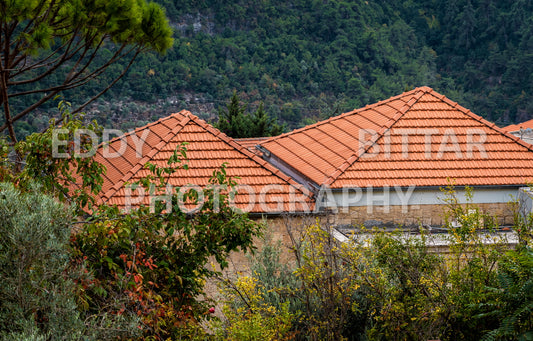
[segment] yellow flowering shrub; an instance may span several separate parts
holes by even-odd
[[[245,276],[239,278],[233,283],[227,281],[221,291],[226,299],[222,307],[223,317],[222,321],[213,321],[212,326],[215,331],[216,338],[233,341],[256,340],[274,341],[281,340],[291,340],[294,333],[291,332],[292,323],[297,319],[297,315],[289,311],[289,301],[282,303],[279,309],[265,302],[265,288],[260,284],[256,278]]]

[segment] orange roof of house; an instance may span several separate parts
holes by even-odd
[[[132,168],[137,165],[142,158],[150,152],[154,146],[158,145],[169,133],[185,119],[187,112],[183,111],[166,117],[152,123],[136,129],[112,140],[97,149],[95,159],[106,167],[107,171],[104,175],[104,182],[102,188],[101,195],[107,193],[111,187],[118,183],[126,174]],[[138,144],[139,150],[136,149]]]
[[[254,137],[252,138],[236,138],[234,139],[236,142],[250,150],[252,152],[258,155],[261,155],[260,151],[256,150],[256,145],[258,145],[263,142],[269,139],[271,137]]]
[[[524,129],[530,128],[533,129],[533,119],[524,122],[507,126],[502,128],[503,131],[511,133],[512,132],[516,132],[520,131],[521,128]]]
[[[533,153],[532,146],[507,133],[428,87],[421,87],[391,98],[270,139],[260,145],[268,151],[265,156],[310,180],[317,185],[327,185],[333,188],[351,187],[418,186],[446,186],[449,179],[454,179],[456,185],[519,185],[533,180]]]
[[[266,141],[267,140],[271,138],[269,137],[253,137],[251,138],[235,138],[234,140],[240,144],[241,145],[247,148],[251,148],[254,147],[262,142]]]
[[[223,163],[227,163],[227,175],[235,179],[240,186],[248,185],[250,193],[246,189],[240,190],[235,200],[236,206],[247,211],[258,213],[305,212],[313,209],[311,197],[307,190],[267,162],[204,121],[186,111],[181,111],[110,141],[109,145],[112,152],[119,152],[121,140],[128,143],[122,156],[114,158],[105,158],[102,145],[98,150],[96,159],[108,168],[100,200],[111,204],[115,204],[121,208],[125,207],[126,197],[125,184],[134,182],[149,174],[149,170],[145,168],[147,162],[163,167],[167,167],[167,161],[174,151],[181,143],[186,142],[188,169],[180,169],[171,175],[169,183],[174,186],[181,187],[189,184],[201,186],[205,186],[215,170],[219,169]],[[141,153],[137,154],[134,143],[141,137],[146,138]],[[140,203],[149,205],[149,197]],[[253,203],[248,206],[251,198]]]

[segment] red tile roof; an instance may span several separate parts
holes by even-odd
[[[405,186],[446,186],[450,177],[458,185],[519,185],[533,180],[533,147],[506,133],[494,125],[427,87],[421,87],[391,98],[267,140],[260,145],[269,152],[266,156],[296,171],[318,185],[328,185],[335,189],[350,186],[364,187]]]
[[[106,166],[107,170],[104,176],[104,181],[102,191],[103,195],[115,184],[146,155],[151,151],[152,147],[161,142],[172,130],[184,120],[188,112],[183,111],[161,119],[145,126],[136,129],[123,135],[110,140],[107,146],[101,146],[97,151],[95,157],[97,161]],[[137,154],[137,144],[140,148]],[[123,153],[120,153],[121,149],[125,149]],[[145,143],[141,142],[145,139]]]
[[[528,120],[528,121],[517,124],[510,125],[502,128],[503,131],[511,133],[512,132],[516,132],[520,131],[521,128],[524,129],[530,128],[533,129],[533,118],[532,120]]]
[[[252,152],[258,155],[261,155],[261,152],[256,149],[256,145],[257,145],[269,139],[269,137],[256,137],[252,138],[238,138],[234,139],[236,142],[248,149]]]
[[[145,168],[147,162],[163,167],[167,167],[167,160],[182,142],[186,142],[188,170],[180,169],[170,177],[169,183],[174,186],[183,186],[190,184],[205,186],[215,170],[219,169],[223,163],[227,163],[227,176],[237,179],[239,186],[248,185],[255,204],[248,206],[250,199],[246,191],[239,191],[235,201],[237,207],[256,213],[302,212],[312,208],[312,200],[308,194],[307,190],[261,158],[202,120],[185,110],[167,117],[113,140],[109,144],[112,151],[119,151],[121,139],[127,142],[127,148],[122,156],[113,159],[105,158],[103,147],[98,150],[96,159],[107,167],[108,171],[106,175],[101,197],[102,201],[125,208],[126,197],[125,184],[137,181],[150,172]],[[136,155],[134,143],[139,136],[145,136],[145,142],[140,154]],[[149,205],[148,195],[141,203]]]

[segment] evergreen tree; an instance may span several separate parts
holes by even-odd
[[[235,90],[230,100],[225,109],[223,108],[219,108],[218,116],[219,118],[218,123],[215,124],[216,127],[227,135],[236,138],[240,138],[249,137],[250,128],[251,124],[250,119],[245,113],[246,105],[242,104]]]
[[[252,115],[246,112],[247,104],[241,104],[241,102],[235,90],[225,109],[220,107],[218,114],[219,118],[215,126],[227,135],[236,138],[266,137],[280,135],[283,131],[285,126],[279,124],[265,112],[263,103],[261,103],[256,111]]]
[[[149,53],[140,54],[123,80],[106,95],[108,108],[91,110],[100,124],[123,129],[141,125],[144,118],[134,116],[135,112],[148,111],[153,116],[188,108],[185,102],[177,103],[165,99],[191,94],[205,103],[216,103],[232,97],[227,89],[244,89],[253,103],[268,102],[267,111],[290,128],[302,127],[304,120],[320,120],[325,104],[329,111],[340,98],[346,98],[339,110],[344,112],[399,94],[407,87],[427,85],[444,94],[476,113],[501,125],[530,120],[533,106],[531,74],[533,69],[532,50],[533,4],[530,0],[502,1],[449,0],[445,2],[431,1],[389,2],[312,1],[284,2],[267,0],[253,3],[241,0],[230,3],[212,0],[198,1],[154,0],[163,5],[174,23],[185,23],[176,26],[177,40],[165,56]],[[61,83],[68,70],[50,75],[34,83],[8,89],[12,117],[53,92],[44,90]],[[62,92],[76,107],[115,79],[129,63],[128,58],[117,62],[100,75],[98,80],[82,87]],[[0,13],[10,19],[15,8],[20,8],[22,13],[31,13],[31,3],[48,3],[44,0],[15,0],[0,2]],[[33,113],[26,117],[26,126],[18,120],[17,135],[43,130],[44,115]],[[95,65],[100,65],[117,50],[106,45],[94,59]],[[102,6],[143,2],[148,0],[100,1]],[[111,16],[108,28],[127,26],[126,21],[117,21]],[[39,74],[34,70],[18,80],[24,81]],[[76,0],[59,0],[52,3],[75,4]],[[116,11],[127,17],[129,12],[119,6]],[[15,92],[34,91],[24,96],[15,96]],[[33,48],[40,39],[29,36]],[[4,66],[6,75],[14,75],[9,66]],[[44,103],[39,109],[48,111],[52,106]],[[79,8],[95,2],[83,0]],[[51,47],[62,45],[57,38]],[[13,33],[21,31],[25,26],[19,25]],[[0,46],[4,46],[4,36],[0,35]],[[38,63],[45,70],[49,69],[46,63]],[[115,38],[106,40],[118,44]]]
[[[263,103],[261,102],[256,112],[254,112],[250,119],[251,123],[251,129],[249,137],[260,137],[275,136],[283,133],[284,126],[278,124],[275,119],[272,118],[265,112]]]
[[[126,60],[117,76],[100,86],[97,93],[73,112],[78,111],[103,93],[124,75],[139,53],[146,50],[164,52],[173,45],[172,31],[162,7],[154,3],[148,3],[144,0],[128,1],[117,0],[95,1],[60,0],[56,1],[40,0],[0,1],[0,44],[3,48],[0,52],[0,103],[3,119],[0,123],[0,132],[7,130],[13,143],[17,141],[14,123],[63,91],[79,87],[95,80],[113,64],[122,59]]]

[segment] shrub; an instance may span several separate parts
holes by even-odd
[[[532,252],[528,245],[531,228],[526,221],[516,225],[521,229],[520,245],[512,251],[505,233],[499,233],[496,219],[471,203],[472,191],[466,188],[467,204],[460,204],[452,187],[444,189],[446,206],[445,217],[447,234],[431,234],[424,230],[415,235],[399,230],[393,232],[361,228],[361,233],[343,244],[333,239],[329,225],[318,222],[304,224],[303,231],[299,231],[296,220],[289,224],[289,232],[295,253],[295,269],[292,273],[279,264],[279,250],[269,244],[255,258],[252,277],[240,278],[226,285],[233,289],[225,294],[233,304],[225,314],[229,321],[225,330],[230,336],[234,326],[243,327],[255,320],[258,330],[267,334],[268,316],[250,313],[258,310],[246,310],[250,305],[243,305],[244,297],[258,307],[279,307],[288,302],[291,309],[298,307],[300,318],[292,321],[292,336],[304,340],[426,340],[430,339],[451,340],[475,340],[485,336],[485,340],[527,339],[531,337],[532,321]]]
[[[77,308],[76,282],[93,280],[84,270],[85,262],[80,262],[74,266],[70,263],[69,240],[71,233],[73,215],[72,210],[48,196],[40,192],[41,188],[34,184],[30,185],[26,192],[22,192],[9,183],[0,183],[0,236],[0,282],[0,335],[7,339],[19,340],[23,339],[40,340],[106,339],[119,336],[134,336],[138,333],[136,320],[113,316],[100,312],[88,315]]]
[[[245,340],[264,340],[268,341],[281,340],[292,340],[295,333],[291,331],[292,324],[297,318],[298,314],[290,312],[290,302],[286,301],[282,303],[277,307],[265,301],[265,296],[269,293],[258,280],[252,277],[239,277],[235,283],[228,284],[222,291],[226,298],[222,311],[225,319],[221,322],[213,322],[212,326],[215,331],[216,337],[220,339],[244,341]]]
[[[202,297],[205,280],[217,273],[204,266],[213,258],[223,270],[228,264],[226,258],[231,251],[253,251],[253,238],[261,234],[261,226],[233,209],[229,204],[236,182],[226,176],[225,164],[215,172],[203,192],[204,203],[195,214],[183,213],[179,190],[169,201],[172,209],[166,210],[165,203],[159,201],[154,208],[144,206],[126,213],[105,205],[96,206],[96,196],[101,188],[104,167],[92,159],[77,155],[75,139],[77,129],[88,129],[97,135],[101,128],[94,123],[84,126],[81,116],[69,114],[68,103],[62,102],[58,105],[63,117],[60,150],[67,157],[58,159],[51,153],[55,134],[53,126],[42,134],[34,134],[14,147],[26,159],[25,168],[11,167],[5,153],[4,143],[0,143],[0,176],[4,176],[26,192],[21,198],[47,198],[35,201],[48,203],[45,210],[32,203],[21,205],[11,203],[11,197],[4,208],[14,217],[2,222],[6,231],[20,225],[17,236],[1,243],[7,278],[25,275],[31,284],[20,286],[21,280],[14,280],[0,292],[15,293],[20,296],[0,303],[6,306],[5,321],[9,322],[1,332],[16,333],[17,337],[51,337],[48,333],[64,334],[66,339],[77,338],[69,333],[76,333],[86,338],[107,339],[117,337],[135,337],[142,333],[143,339],[190,338],[205,335],[200,323],[211,316]],[[150,174],[131,186],[143,186],[148,190],[165,190],[169,177],[178,167],[187,168],[180,158],[186,159],[185,147],[181,145],[169,159],[167,168],[146,164]],[[182,196],[187,204],[196,204],[199,195],[193,189]],[[81,152],[88,152],[92,146],[92,140],[81,138]],[[22,247],[31,258],[16,258]],[[37,189],[33,184],[34,178],[42,181]],[[55,312],[65,314],[66,318],[55,318]],[[38,251],[41,243],[51,248]],[[64,203],[69,203],[72,209],[66,209]],[[48,326],[58,322],[57,328]],[[68,213],[59,215],[61,209]],[[21,318],[10,318],[14,314]]]
[[[211,302],[202,299],[206,279],[217,274],[206,266],[212,257],[224,269],[228,264],[226,258],[230,252],[240,250],[247,252],[253,249],[253,237],[260,234],[261,226],[249,219],[246,215],[235,212],[229,205],[230,193],[235,182],[226,177],[225,166],[215,172],[210,182],[212,186],[204,189],[205,204],[194,215],[181,212],[180,202],[173,197],[171,210],[165,212],[166,205],[158,205],[153,209],[143,206],[124,215],[115,207],[102,206],[71,240],[76,263],[86,258],[89,270],[94,276],[94,280],[81,283],[80,293],[86,310],[93,314],[103,310],[113,315],[132,314],[139,316],[142,322],[140,326],[146,338],[174,339],[204,335],[199,323],[211,316],[208,310]],[[147,166],[153,171],[153,175],[140,181],[137,185],[159,184],[163,175],[173,171],[170,160],[168,168],[158,168],[152,165]],[[192,191],[185,194],[186,202],[195,202],[196,197],[191,196]],[[219,186],[230,190],[215,190],[214,186]]]
[[[65,274],[69,262],[68,251],[68,243],[70,232],[71,211],[44,194],[39,193],[37,188],[30,192],[22,193],[9,183],[1,183],[0,188],[0,236],[0,282],[0,331],[6,335],[16,336],[31,335],[36,338],[71,339],[79,337],[85,328],[78,312],[73,291],[73,279]]]
[[[483,303],[476,305],[477,309],[485,312],[475,316],[481,320],[498,318],[498,327],[488,332],[484,335],[483,340],[499,340],[506,339],[533,340],[533,250],[528,246],[519,246],[517,250],[509,251],[501,261],[498,268],[498,282],[493,286],[488,288],[489,292],[487,301]]]

